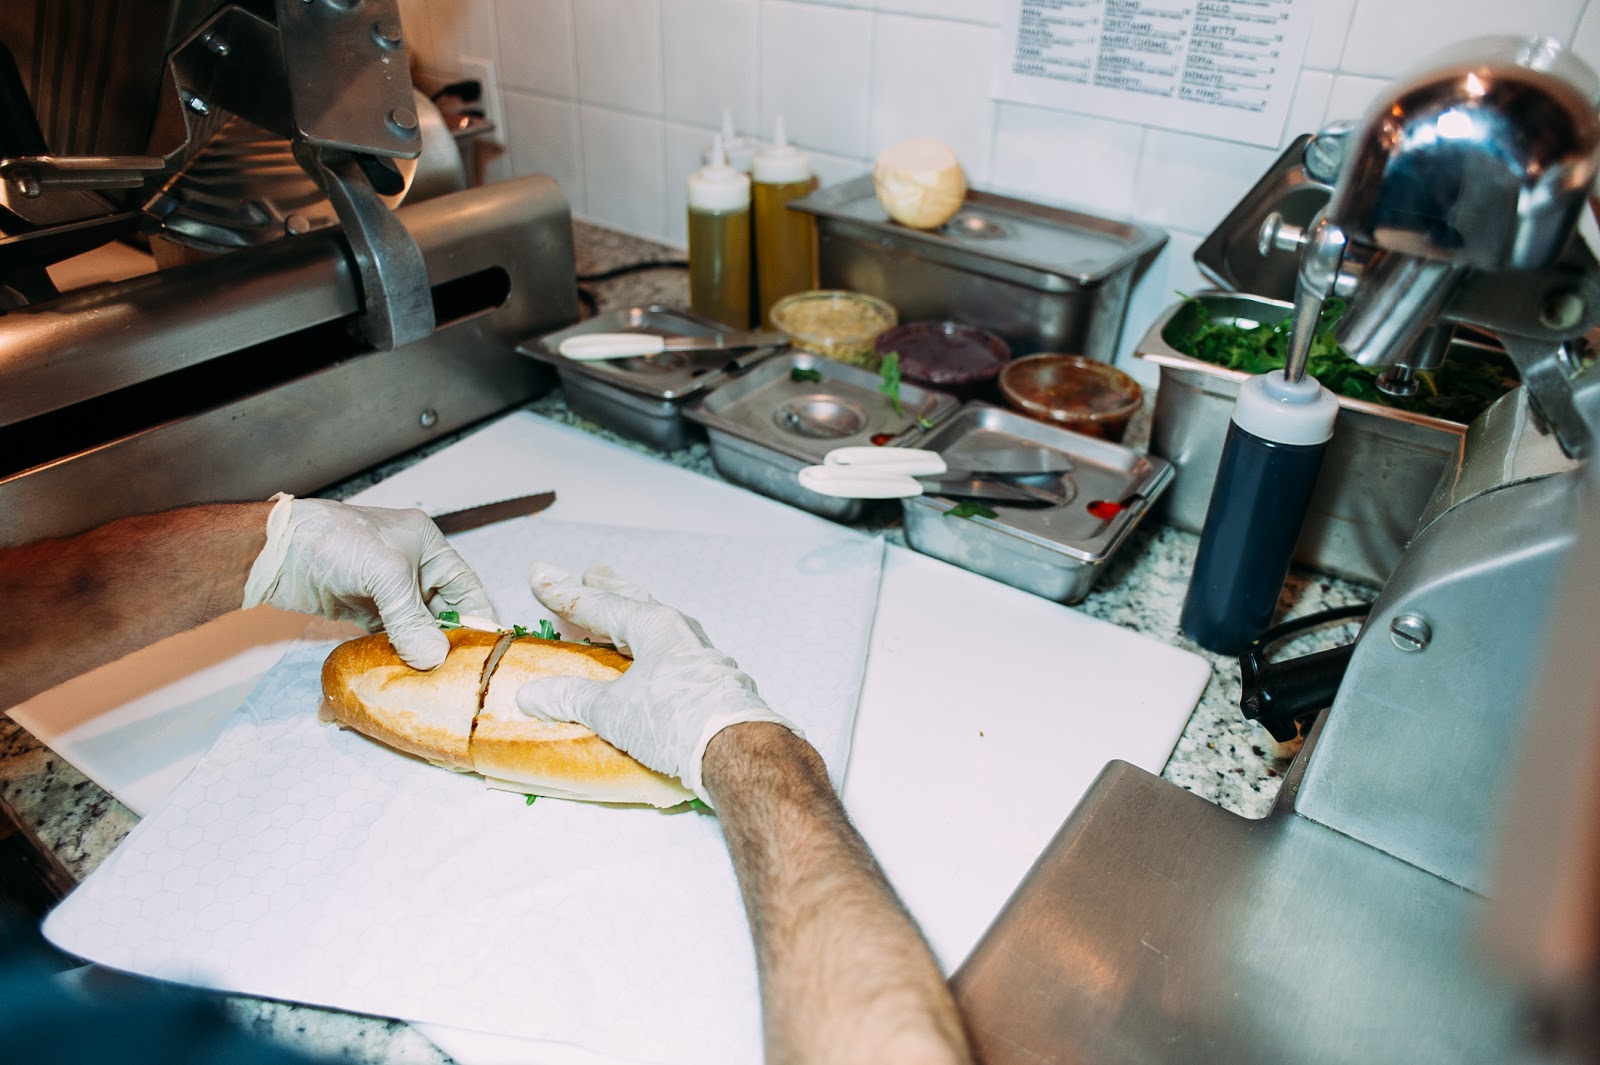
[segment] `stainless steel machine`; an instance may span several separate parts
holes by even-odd
[[[204,500],[263,498],[275,490],[311,491],[536,395],[555,383],[550,370],[514,353],[515,342],[578,318],[569,209],[554,181],[540,175],[417,201],[413,181],[430,123],[411,82],[397,0],[21,0],[0,10],[0,543],[68,534],[115,517]],[[171,269],[60,293],[50,279],[50,265],[113,240],[148,239]]]
[[[1244,820],[1126,764],[1107,767],[954,981],[985,1065],[1048,1061],[1229,1062],[1498,1062],[1594,1056],[1599,929],[1600,717],[1593,635],[1600,564],[1600,468],[1587,461],[1600,427],[1600,383],[1582,338],[1600,319],[1596,261],[1576,232],[1600,163],[1600,82],[1552,41],[1497,39],[1465,44],[1390,88],[1359,123],[1326,130],[1306,150],[1335,186],[1327,208],[1302,230],[1275,224],[1263,237],[1299,253],[1294,345],[1307,345],[1325,297],[1349,297],[1339,339],[1357,360],[1386,368],[1384,387],[1403,392],[1439,356],[1452,321],[1493,331],[1525,382],[1476,420],[1364,626],[1336,701],[1312,729],[1268,818]]]

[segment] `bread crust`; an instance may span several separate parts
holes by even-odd
[[[383,634],[358,638],[336,647],[325,662],[322,675],[325,705],[335,721],[400,750],[453,769],[475,771],[503,786],[513,786],[531,793],[602,802],[673,806],[694,797],[679,781],[649,769],[580,724],[542,721],[522,713],[515,703],[516,690],[529,680],[547,676],[574,675],[597,681],[615,680],[631,660],[607,648],[528,637],[514,638],[494,667],[486,688],[480,689],[481,675],[500,634],[468,629],[448,630],[452,646],[444,664],[429,673],[413,670],[402,663]]]

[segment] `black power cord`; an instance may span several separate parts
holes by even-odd
[[[577,288],[579,300],[591,314],[598,312],[598,301],[594,294],[583,286],[590,284],[601,283],[636,273],[657,269],[678,270],[687,270],[690,264],[685,260],[647,260],[627,264],[604,271],[577,276]]]

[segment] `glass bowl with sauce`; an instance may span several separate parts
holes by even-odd
[[[1088,435],[1120,443],[1130,418],[1143,404],[1142,388],[1132,377],[1108,364],[1082,356],[1046,353],[1028,356],[1010,363],[999,374],[999,388],[1008,406],[1026,415],[1054,425]]]
[[[875,338],[898,323],[898,314],[890,304],[874,296],[845,290],[815,290],[790,294],[773,305],[770,316],[773,327],[789,336],[794,347],[876,371],[879,361],[873,347]]]
[[[892,351],[898,353],[901,376],[907,381],[951,393],[963,399],[994,399],[994,380],[1011,358],[1010,346],[998,336],[973,326],[947,321],[923,321],[903,324],[880,335],[874,345],[880,359]]]

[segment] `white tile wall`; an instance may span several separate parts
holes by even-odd
[[[1202,285],[1191,259],[1196,246],[1278,153],[1153,127],[992,100],[988,92],[1007,0],[401,0],[414,59],[429,70],[446,71],[461,53],[496,57],[504,91],[510,169],[548,171],[564,186],[580,216],[679,244],[684,240],[683,182],[727,106],[745,135],[769,134],[774,117],[784,114],[791,138],[811,152],[820,179],[830,183],[868,171],[875,151],[907,136],[936,135],[955,146],[975,184],[1028,198],[1163,226],[1171,243],[1137,286],[1122,345],[1128,350],[1173,294]],[[1315,6],[1312,35],[1295,88],[1283,143],[1331,118],[1357,117],[1388,81],[1440,47],[1483,33],[1548,33],[1600,67],[1600,0],[1310,0]]]

